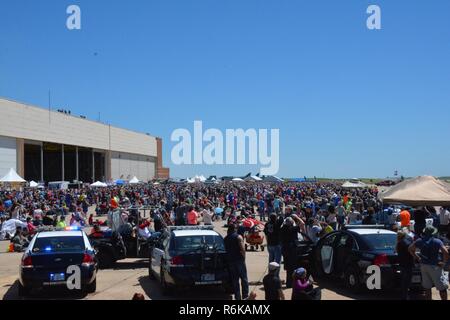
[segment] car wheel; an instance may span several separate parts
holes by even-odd
[[[88,294],[91,294],[96,292],[96,279],[90,284],[86,285],[86,286],[83,291]]]
[[[361,287],[361,284],[358,272],[357,271],[354,267],[349,267],[345,272],[345,281],[346,287],[356,292],[360,291]]]
[[[249,245],[245,244],[245,251],[248,251],[248,246]]]
[[[265,246],[263,246],[265,245],[261,246],[261,251],[264,252],[265,250]]]
[[[19,281],[18,290],[18,295],[21,297],[25,297],[30,295],[31,289],[30,287],[24,287]]]

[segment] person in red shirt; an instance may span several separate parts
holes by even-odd
[[[198,214],[194,209],[194,207],[190,206],[189,209],[187,216],[187,221],[188,225],[198,225]]]

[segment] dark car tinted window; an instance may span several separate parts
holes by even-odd
[[[85,249],[84,239],[81,237],[50,237],[46,238],[37,238],[33,248],[33,253],[58,252],[67,252],[84,251]]]
[[[206,244],[211,250],[215,245],[218,250],[225,251],[224,243],[223,239],[219,236],[182,236],[175,238],[175,250],[180,251],[190,251],[201,248]]]
[[[395,250],[396,245],[397,241],[397,238],[396,234],[370,234],[368,235],[362,235],[361,237],[363,240],[371,250],[382,251],[389,250],[387,251]]]

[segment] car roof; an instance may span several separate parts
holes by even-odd
[[[174,230],[173,232],[176,237],[181,236],[179,237],[192,236],[217,236],[219,235],[216,231],[212,230],[199,230],[193,229],[195,230]]]
[[[352,229],[347,231],[360,235],[364,235],[379,234],[383,234],[396,235],[396,233],[392,231],[384,229]]]
[[[78,237],[83,236],[83,232],[81,231],[50,231],[46,232],[42,232],[38,233],[37,238],[41,238],[60,237]]]

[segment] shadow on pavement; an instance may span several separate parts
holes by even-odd
[[[4,296],[3,295],[3,300],[80,300],[85,298],[86,294],[61,288],[53,288],[38,290],[33,291],[30,296],[24,297],[19,297],[18,292],[18,287],[19,281],[17,280],[14,284],[10,286],[10,287]]]
[[[141,260],[129,261],[119,261],[115,264],[113,268],[108,268],[104,270],[106,270],[110,269],[115,270],[127,270],[144,269],[148,268],[148,259],[139,259]]]
[[[223,289],[219,287],[198,287],[194,288],[178,289],[173,295],[167,296],[162,293],[161,287],[158,281],[159,280],[151,279],[147,276],[139,277],[139,282],[142,288],[148,297],[152,300],[219,300],[231,300],[231,295],[224,293]]]

